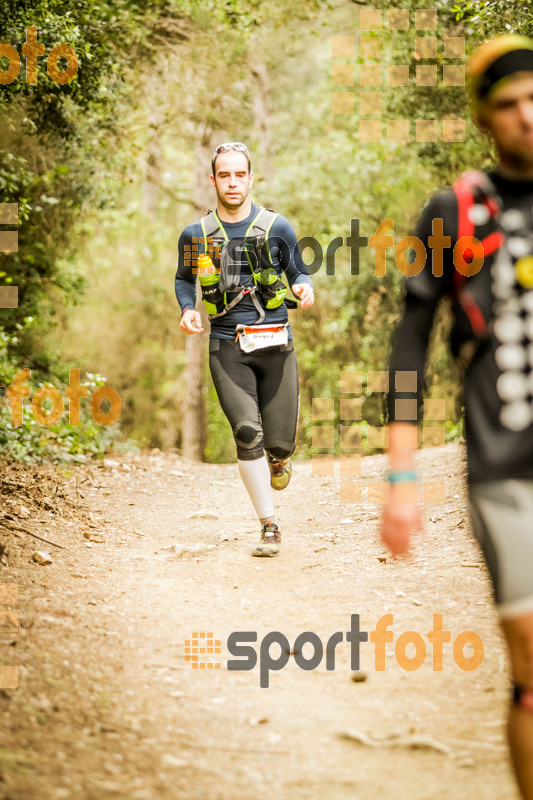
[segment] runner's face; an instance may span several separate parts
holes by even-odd
[[[523,73],[501,89],[496,89],[487,102],[480,119],[481,124],[488,129],[494,139],[503,164],[513,167],[533,168],[533,73]]]
[[[211,176],[211,183],[215,187],[219,202],[225,207],[232,210],[238,209],[246,202],[253,182],[253,173],[249,171],[246,155],[242,152],[231,150],[217,156],[215,166],[216,177]]]

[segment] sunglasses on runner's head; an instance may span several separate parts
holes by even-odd
[[[219,145],[215,150],[213,154],[212,161],[212,167],[213,175],[215,172],[215,164],[217,156],[228,151],[233,150],[244,153],[247,159],[248,163],[248,169],[250,170],[251,166],[251,162],[249,152],[247,147],[243,143],[237,142],[232,142]]]
[[[215,150],[213,156],[213,160],[218,155],[233,149],[234,150],[240,151],[244,152],[249,155],[248,148],[243,143],[237,142],[231,142],[219,145]]]

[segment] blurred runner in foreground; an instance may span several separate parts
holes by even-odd
[[[508,733],[514,770],[523,799],[533,800],[533,39],[505,34],[483,44],[473,55],[469,63],[474,119],[493,139],[497,153],[496,167],[486,174],[470,171],[459,178],[452,189],[434,196],[420,218],[417,234],[426,247],[427,261],[421,272],[406,279],[405,312],[395,335],[391,363],[391,378],[398,371],[416,371],[417,393],[389,391],[390,445],[390,502],[383,507],[382,540],[395,555],[409,551],[412,532],[423,529],[417,498],[414,454],[417,444],[416,413],[407,401],[416,399],[420,408],[427,346],[437,306],[442,296],[451,295],[454,321],[450,347],[462,364],[469,493],[472,528],[484,552],[509,652],[514,683],[509,716]]]

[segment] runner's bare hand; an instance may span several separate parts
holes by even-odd
[[[204,330],[202,326],[200,313],[191,309],[187,309],[184,313],[181,319],[180,326],[181,331],[189,335],[200,333]]]
[[[313,289],[309,284],[305,283],[300,283],[298,284],[293,284],[291,288],[293,294],[299,298],[301,302],[300,303],[302,309],[307,308],[313,305],[314,301],[314,293]]]
[[[420,506],[416,503],[400,503],[391,498],[391,502],[384,504],[381,525],[381,540],[393,555],[406,555],[411,550],[411,537],[414,532],[423,532],[423,521]]]

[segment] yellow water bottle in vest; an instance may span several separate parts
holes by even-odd
[[[205,304],[208,315],[215,315],[223,311],[225,305],[223,296],[219,289],[220,273],[216,269],[211,258],[206,254],[202,253],[198,255],[197,264],[197,271],[202,291],[202,299]]]

